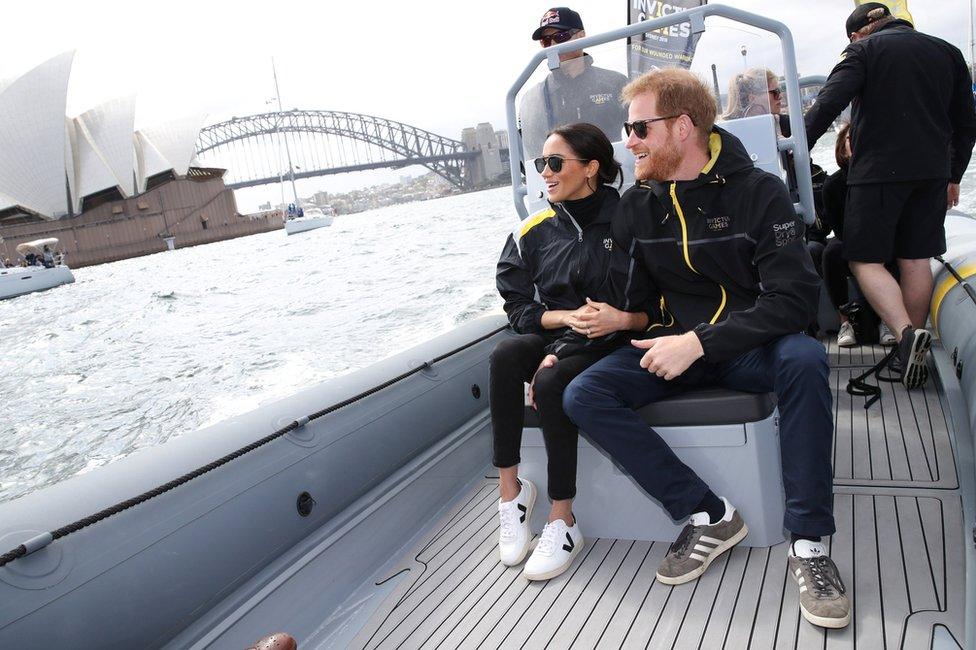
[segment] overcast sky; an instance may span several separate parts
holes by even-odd
[[[122,1],[86,2],[41,1],[4,4],[4,37],[0,42],[0,78],[13,76],[61,51],[76,49],[67,112],[75,115],[100,102],[135,91],[138,95],[137,126],[199,111],[209,113],[209,122],[266,110],[265,101],[274,95],[270,59],[275,57],[285,108],[344,110],[388,117],[458,139],[461,128],[487,120],[504,129],[504,95],[538,46],[529,36],[549,4],[532,0],[383,2],[315,1],[230,2],[223,0],[176,0],[164,3]],[[801,74],[827,74],[845,45],[843,22],[854,6],[852,0],[728,0],[727,4],[783,21],[793,32]],[[968,52],[969,3],[962,0],[908,0],[918,29],[942,37]],[[582,0],[570,5],[581,14],[590,36],[626,24],[626,0]]]

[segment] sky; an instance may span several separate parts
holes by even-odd
[[[65,50],[76,50],[68,101],[68,115],[76,115],[101,102],[129,93],[137,93],[137,127],[192,113],[207,112],[209,122],[266,111],[274,92],[270,59],[275,58],[284,108],[343,110],[387,117],[458,139],[462,128],[486,121],[504,129],[504,96],[514,80],[540,46],[529,37],[549,4],[532,0],[497,0],[491,3],[438,0],[381,3],[277,0],[272,2],[175,0],[160,4],[124,1],[68,2],[41,1],[8,3],[4,8],[4,37],[0,42],[0,79],[12,77]],[[843,26],[854,0],[727,0],[726,4],[784,22],[793,34],[801,74],[827,74],[846,44]],[[941,37],[960,47],[969,59],[969,0],[908,0],[918,29]],[[627,0],[581,0],[570,5],[581,15],[589,36],[626,24]],[[328,177],[307,181],[299,191],[340,190],[385,176],[361,173],[348,178]],[[392,181],[404,171],[389,171]]]

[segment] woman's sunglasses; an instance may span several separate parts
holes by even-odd
[[[542,47],[550,47],[553,43],[560,44],[566,42],[572,38],[579,30],[572,29],[561,31],[548,35],[541,36],[540,40]]]
[[[541,174],[545,168],[547,164],[553,173],[558,173],[562,170],[564,161],[569,160],[573,160],[583,162],[588,162],[590,161],[585,159],[565,158],[554,156],[545,156],[534,159],[534,164],[537,171]]]

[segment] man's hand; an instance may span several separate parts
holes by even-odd
[[[528,398],[532,408],[537,410],[537,406],[534,397],[534,385],[535,377],[542,368],[552,368],[559,359],[555,355],[549,354],[544,357],[540,364],[529,385],[528,394]]]
[[[949,182],[947,188],[947,209],[951,209],[959,204],[960,192],[960,184]]]
[[[606,303],[592,301],[588,297],[586,305],[589,309],[578,316],[577,320],[581,325],[580,329],[573,328],[577,332],[586,336],[591,339],[597,338],[620,330],[627,329],[630,322],[629,314],[618,309]]]
[[[671,380],[679,376],[684,372],[698,359],[705,355],[698,336],[693,332],[688,332],[682,335],[668,336],[645,340],[631,340],[633,346],[647,350],[640,362],[640,366],[652,373],[667,380]]]

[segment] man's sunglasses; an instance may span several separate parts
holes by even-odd
[[[775,99],[780,99],[783,93],[782,89],[778,88],[774,88],[776,89],[769,90],[768,93],[772,95]]]
[[[625,122],[623,125],[625,133],[629,137],[632,132],[635,133],[638,138],[642,139],[646,138],[648,131],[648,125],[660,121],[678,118],[681,114],[664,117],[660,117],[642,120],[636,120],[632,122]]]
[[[561,31],[548,35],[541,36],[540,40],[542,47],[550,47],[553,43],[560,44],[566,42],[572,38],[579,30],[573,29]]]
[[[545,156],[534,159],[534,164],[537,171],[541,174],[545,168],[547,164],[553,173],[558,173],[562,170],[564,161],[569,160],[573,160],[583,162],[590,162],[586,159],[566,158],[552,155],[554,156]]]

